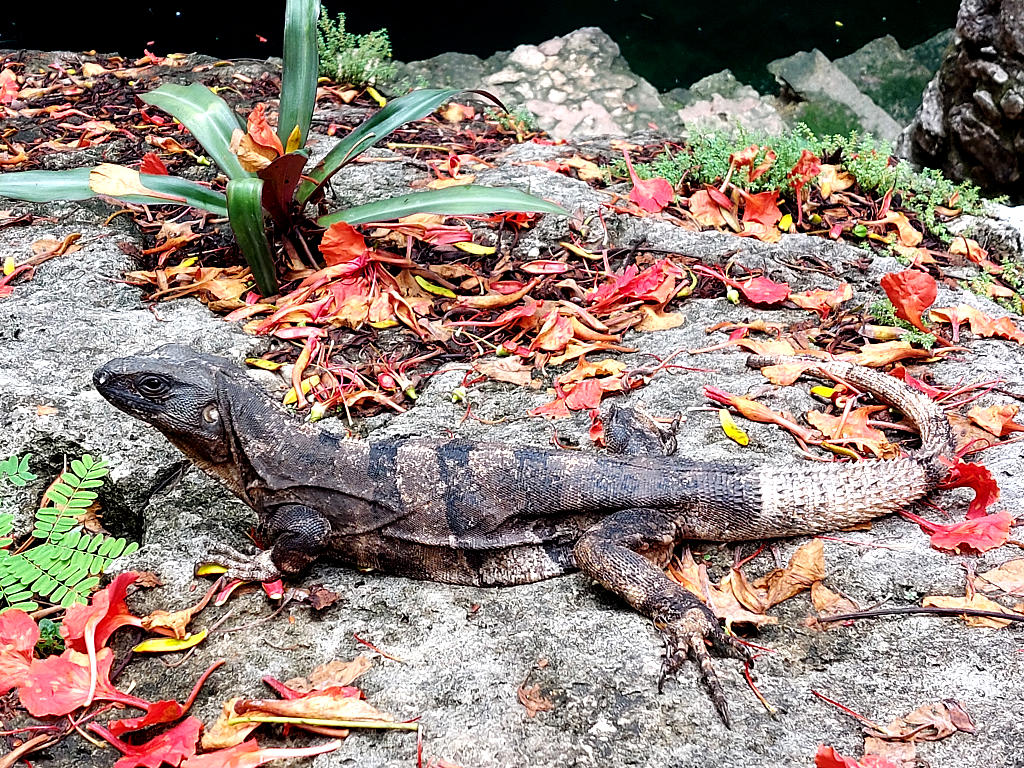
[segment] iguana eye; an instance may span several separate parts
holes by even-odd
[[[202,417],[205,422],[212,424],[217,423],[220,419],[219,412],[216,406],[211,404],[211,405],[206,406],[202,412]]]
[[[139,393],[146,397],[156,397],[165,394],[168,388],[167,384],[163,378],[159,376],[150,374],[142,376],[136,381],[136,388]]]

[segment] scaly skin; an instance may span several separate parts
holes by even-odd
[[[233,576],[264,579],[299,572],[323,554],[362,568],[437,581],[485,586],[523,584],[579,568],[652,619],[667,641],[666,671],[673,671],[687,654],[697,662],[722,719],[728,724],[727,706],[704,643],[741,658],[746,654],[724,636],[712,613],[661,572],[676,543],[689,539],[732,541],[812,533],[849,526],[893,511],[929,492],[946,474],[944,459],[952,455],[952,434],[944,414],[932,401],[885,374],[845,363],[814,361],[819,370],[870,392],[903,411],[922,433],[922,447],[905,459],[765,469],[666,458],[663,444],[648,429],[650,422],[621,411],[608,420],[611,443],[626,455],[617,456],[428,438],[372,443],[339,439],[286,413],[247,377],[224,360],[170,344],[147,355],[110,361],[93,374],[97,390],[117,407],[152,424],[208,474],[214,475],[257,511],[271,549],[255,560],[234,558]],[[750,358],[749,364],[758,367],[794,359]]]

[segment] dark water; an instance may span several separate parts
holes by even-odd
[[[664,91],[728,67],[741,79],[765,90],[773,85],[764,65],[772,59],[817,47],[832,59],[849,53],[874,38],[890,33],[906,48],[954,25],[959,0],[863,0],[834,3],[809,0],[694,2],[663,0],[628,2],[605,0],[478,2],[470,4],[443,2],[349,4],[328,0],[324,4],[332,13],[346,11],[349,31],[366,32],[384,26],[390,31],[395,57],[405,61],[429,57],[448,50],[486,56],[522,43],[537,43],[583,26],[600,26],[617,41],[633,69]],[[171,0],[164,4],[119,0],[33,3],[10,0],[0,13],[0,47],[114,51],[138,56],[150,40],[153,52],[198,51],[222,57],[263,57],[280,54],[284,2],[234,2]]]

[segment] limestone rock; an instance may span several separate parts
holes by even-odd
[[[790,94],[801,102],[796,105],[793,118],[805,122],[818,134],[845,133],[853,129],[866,131],[885,141],[890,141],[899,134],[901,126],[869,97],[860,91],[849,77],[818,50],[803,52],[769,63],[768,69],[784,87],[784,95]]]

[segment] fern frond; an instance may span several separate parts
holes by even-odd
[[[80,460],[71,460],[70,470],[62,473],[58,481],[54,482],[46,491],[44,497],[54,506],[41,508],[37,513],[33,536],[51,542],[68,533],[77,524],[79,516],[97,500],[97,493],[91,489],[102,486],[102,479],[110,472],[106,460],[96,460],[90,455],[85,453]]]
[[[33,593],[25,587],[17,574],[13,572],[11,561],[21,559],[4,550],[0,550],[0,602],[7,604],[0,611],[6,610],[10,608],[16,608],[27,611],[37,610],[38,605],[33,599]]]

